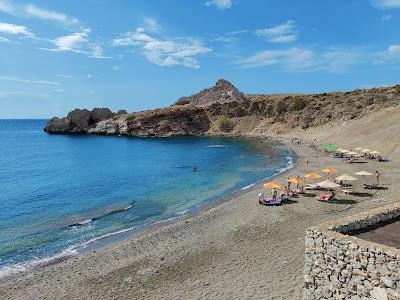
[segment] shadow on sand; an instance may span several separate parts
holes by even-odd
[[[374,194],[366,192],[355,192],[351,194],[354,196],[359,197],[372,197]]]
[[[315,197],[316,197],[316,194],[314,193],[304,193],[306,194],[302,194],[299,196],[308,198]]]
[[[330,202],[333,204],[341,204],[352,205],[357,203],[357,201],[348,199],[338,199],[334,202]]]

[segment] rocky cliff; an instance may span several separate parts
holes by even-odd
[[[127,114],[125,110],[115,114],[108,109],[74,110],[63,119],[55,118],[51,119],[44,130],[51,133],[115,135],[138,136],[173,136],[215,134],[256,134],[269,132],[284,133],[297,129],[303,130],[343,120],[350,120],[360,118],[372,112],[400,105],[400,86],[330,93],[300,95],[302,94],[257,95],[253,94],[245,95],[240,92],[231,84],[225,80],[219,80],[214,87],[203,90],[197,94],[179,99],[178,104],[167,108]]]

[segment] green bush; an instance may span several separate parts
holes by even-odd
[[[306,101],[302,98],[296,98],[294,102],[292,108],[293,111],[300,111],[306,107],[307,105]]]
[[[175,105],[185,105],[190,103],[190,101],[185,99],[180,99],[173,104]]]
[[[232,128],[232,123],[230,119],[226,116],[220,116],[216,121],[215,123],[218,128],[223,131],[230,131]]]
[[[136,116],[134,115],[129,115],[126,119],[126,121],[134,121],[136,118]]]
[[[277,114],[282,114],[286,112],[287,112],[287,103],[284,101],[282,100],[277,103],[276,110]]]

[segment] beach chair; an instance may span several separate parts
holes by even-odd
[[[350,189],[345,189],[341,191],[345,194],[350,194],[348,195],[354,194],[354,191]]]
[[[379,189],[382,187],[377,184],[365,184],[364,182],[363,187],[365,189]]]
[[[326,194],[322,194],[324,195],[317,196],[317,199],[322,202],[335,202],[336,199],[334,195]]]
[[[317,185],[315,184],[313,185],[307,185],[305,186],[305,190],[318,190],[322,189]]]
[[[266,200],[264,203],[264,205],[269,206],[280,205],[282,203],[282,199],[279,198],[275,199],[269,198],[271,199]]]

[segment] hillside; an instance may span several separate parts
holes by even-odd
[[[374,142],[385,144],[386,138],[397,139],[395,135],[400,118],[398,111],[394,109],[400,105],[400,85],[389,87],[366,89],[347,92],[340,92],[316,94],[284,94],[268,95],[252,94],[244,95],[240,92],[230,83],[225,80],[219,80],[214,87],[203,90],[199,93],[179,100],[177,105],[161,109],[138,112],[129,114],[124,111],[113,113],[109,109],[75,110],[63,118],[52,118],[44,130],[50,133],[75,134],[86,134],[141,136],[227,135],[282,135],[293,134],[302,135],[306,133],[321,139],[335,141],[339,138],[343,140],[350,136],[348,143],[363,144],[357,140],[357,136],[369,136],[375,134]],[[379,134],[381,130],[386,130],[387,134]],[[371,148],[375,145],[365,145]]]

